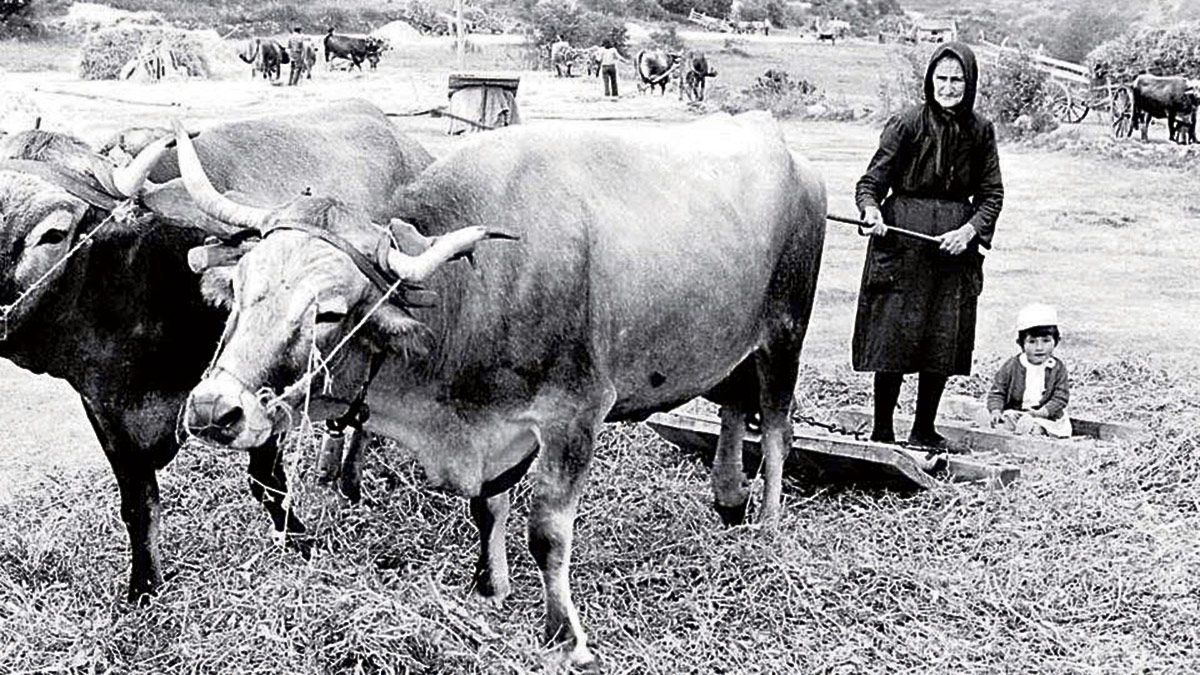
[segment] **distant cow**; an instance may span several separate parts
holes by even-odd
[[[555,71],[556,77],[572,77],[571,69],[577,58],[577,51],[572,47],[568,41],[560,39],[550,45],[549,50],[550,62]]]
[[[635,67],[640,80],[639,91],[643,90],[648,87],[651,92],[655,86],[660,87],[660,94],[664,94],[672,72],[676,69],[680,59],[679,55],[666,52],[662,50],[641,50],[635,60]]]
[[[1196,143],[1195,128],[1195,114],[1200,101],[1200,83],[1178,76],[1165,77],[1143,74],[1135,79],[1132,89],[1133,95],[1133,127],[1141,126],[1141,139],[1146,141],[1151,118],[1167,119],[1168,135],[1175,143],[1184,144]]]
[[[289,63],[289,58],[283,45],[271,39],[255,39],[252,43],[248,43],[238,55],[243,62],[252,65],[252,77],[261,72],[263,79],[276,80],[281,77],[281,65]]]
[[[383,39],[372,37],[362,37],[339,35],[334,35],[334,28],[330,27],[323,41],[325,53],[325,60],[328,65],[333,58],[345,59],[350,62],[349,68],[357,67],[361,72],[361,63],[366,60],[370,65],[370,70],[375,70],[382,52],[389,47]]]
[[[681,64],[682,72],[680,76],[680,98],[684,99],[685,94],[690,101],[704,101],[706,79],[717,75],[716,70],[710,70],[705,54],[696,50],[687,54]]]

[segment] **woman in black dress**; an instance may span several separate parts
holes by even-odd
[[[989,248],[1004,197],[993,124],[974,111],[978,72],[973,52],[960,42],[940,46],[931,57],[924,81],[925,102],[890,119],[882,132],[879,147],[856,187],[856,201],[871,237],[862,279],[852,348],[854,370],[874,372],[874,441],[895,442],[892,420],[904,373],[919,373],[917,407],[909,444],[939,450],[946,449],[946,440],[936,432],[934,421],[948,375],[969,375],[973,350],[977,299],[982,287],[982,258],[978,247]],[[902,238],[888,231],[889,224],[938,237],[939,244]]]

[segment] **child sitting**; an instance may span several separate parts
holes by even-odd
[[[1057,312],[1053,306],[1035,303],[1026,306],[1019,312],[1017,326],[1017,342],[1023,352],[1007,360],[996,373],[992,387],[987,396],[987,415],[986,426],[1006,428],[1017,433],[1069,438],[1072,432],[1070,421],[1065,412],[1069,397],[1069,377],[1065,363],[1052,355],[1061,338],[1058,328]]]

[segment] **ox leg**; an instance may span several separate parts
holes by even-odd
[[[595,664],[595,658],[587,647],[587,641],[577,609],[570,596],[569,572],[574,522],[579,499],[590,465],[597,426],[604,414],[578,414],[561,424],[541,429],[541,466],[535,478],[528,526],[529,548],[541,572],[546,606],[545,640],[548,644],[565,643],[571,647],[568,656],[572,665],[587,666]]]
[[[339,488],[342,494],[353,503],[358,503],[361,499],[361,464],[364,449],[371,435],[360,427],[353,427],[345,445],[344,453],[341,459],[341,464],[339,480]]]
[[[480,535],[480,552],[475,569],[474,584],[476,592],[481,596],[499,604],[510,594],[509,569],[506,551],[507,522],[510,511],[510,491],[507,490],[490,497],[475,497],[470,500],[471,515]]]
[[[723,405],[720,410],[721,430],[713,463],[711,480],[714,497],[714,508],[725,525],[732,526],[744,523],[749,493],[743,465],[743,444],[747,412],[730,405]]]
[[[97,413],[84,398],[85,412],[100,441],[117,481],[121,500],[121,516],[130,539],[131,565],[127,598],[131,602],[141,602],[158,591],[163,581],[159,525],[161,521],[160,497],[156,476],[156,460],[160,459],[163,464],[170,460],[178,449],[178,443],[172,448],[154,447],[144,448],[137,445],[121,424]]]
[[[252,495],[263,505],[271,519],[275,531],[283,536],[287,546],[301,554],[306,559],[310,558],[312,542],[302,521],[294,514],[289,505],[286,479],[281,462],[281,456],[277,445],[273,439],[268,444],[250,451],[247,471],[249,487]]]
[[[760,385],[761,425],[764,485],[763,500],[758,521],[772,528],[778,526],[782,487],[783,462],[792,444],[792,429],[791,416],[795,385],[798,374],[799,350],[780,346],[768,353],[759,353],[756,361]]]

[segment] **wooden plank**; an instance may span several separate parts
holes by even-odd
[[[904,449],[903,451],[911,456],[923,467],[927,466],[932,459],[933,465],[928,469],[935,473],[942,471],[954,482],[982,482],[991,486],[1008,486],[1020,476],[1020,467],[1004,464],[991,464],[958,455],[949,454],[937,455],[930,459],[928,453],[915,450]]]
[[[1087,445],[1079,440],[1051,440],[1045,437],[1029,436],[1018,436],[1010,433],[975,427],[968,422],[944,420],[938,420],[938,431],[952,443],[973,452],[997,452],[1020,456],[1064,456],[1075,459]],[[859,408],[839,410],[835,417],[838,424],[850,429],[870,429],[873,418],[872,412]],[[912,417],[897,415],[894,419],[894,429],[898,439],[905,439],[911,429]]]
[[[1071,416],[1073,436],[1082,436],[1104,441],[1120,441],[1145,442],[1149,437],[1149,432],[1143,427],[1137,425],[1122,423],[1104,422]],[[943,400],[939,413],[939,419],[958,420],[974,420],[976,415],[986,407],[983,402],[966,396],[948,395]]]
[[[793,441],[792,450],[785,459],[785,472],[800,477],[815,475],[816,479],[889,486],[907,490],[932,488],[937,484],[910,455],[900,452],[896,446],[849,439],[844,440],[810,434],[798,427],[801,432]],[[721,422],[714,416],[680,412],[667,412],[654,414],[645,422],[662,437],[681,448],[698,452],[709,462],[715,453]],[[755,473],[761,458],[760,435],[747,430],[743,445],[746,473]]]

